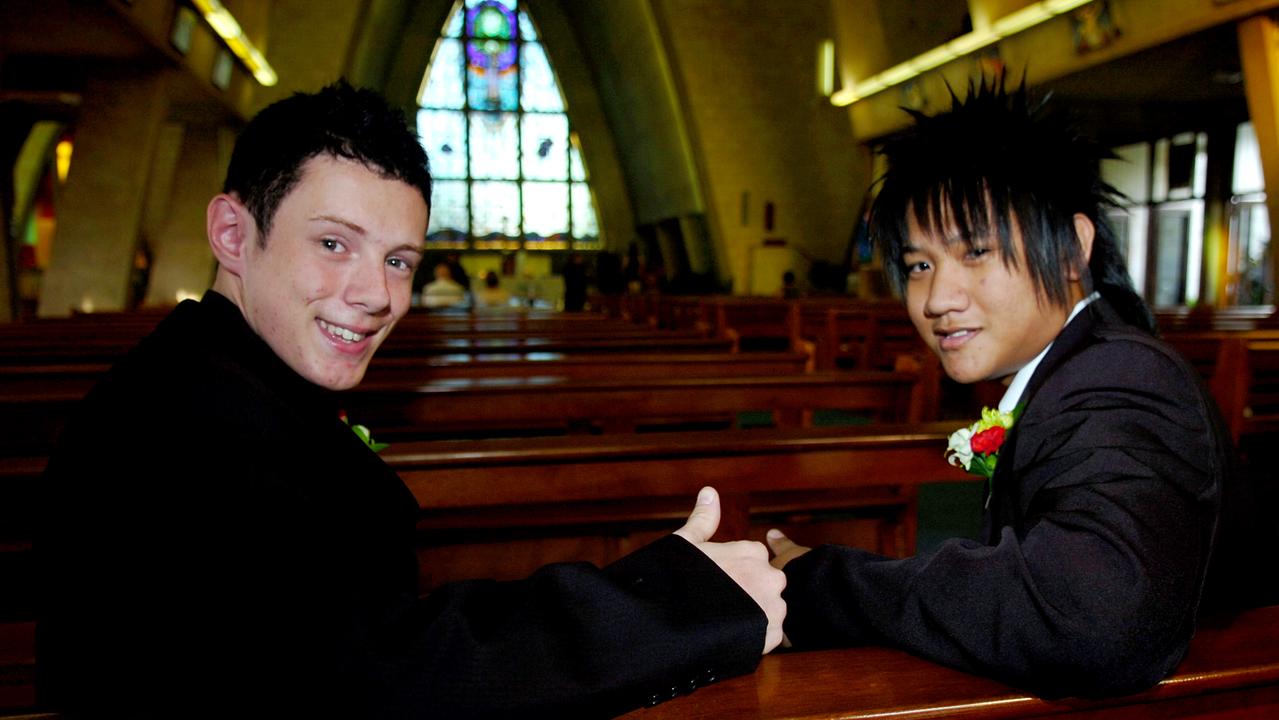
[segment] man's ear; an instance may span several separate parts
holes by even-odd
[[[1094,223],[1083,213],[1076,213],[1073,217],[1074,230],[1080,245],[1080,267],[1070,268],[1067,278],[1071,281],[1080,281],[1083,276],[1083,270],[1089,265],[1093,243],[1095,238],[1096,230]]]
[[[225,193],[215,196],[209,203],[206,213],[206,226],[208,238],[212,251],[220,267],[238,276],[242,274],[246,260],[246,252],[250,244],[256,241],[256,228],[248,211],[234,196]]]

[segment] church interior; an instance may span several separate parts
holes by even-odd
[[[1080,131],[1112,151],[1099,173],[1123,198],[1107,212],[1135,287],[1155,313],[1162,335],[1201,371],[1245,464],[1266,468],[1268,439],[1279,423],[1279,319],[1273,317],[1278,259],[1268,245],[1279,219],[1279,131],[1279,0],[4,0],[0,19],[0,415],[0,715],[34,716],[34,617],[30,509],[48,455],[71,409],[111,364],[179,302],[202,297],[217,270],[206,235],[206,206],[220,191],[237,132],[266,105],[341,80],[382,93],[417,129],[429,158],[435,192],[411,311],[351,395],[348,410],[390,446],[382,454],[422,503],[418,552],[423,591],[463,577],[517,578],[550,561],[609,562],[670,531],[702,484],[718,484],[726,502],[722,536],[758,539],[772,526],[810,543],[839,542],[902,558],[979,529],[984,486],[941,458],[950,430],[999,399],[1003,387],[953,384],[921,347],[867,235],[868,210],[885,167],[876,147],[908,126],[912,112],[941,113],[976,80],[1002,76],[1074,117]],[[1279,708],[1279,655],[1265,662],[1240,653],[1222,677],[1261,677],[1266,707]],[[1263,498],[1279,499],[1272,473]]]

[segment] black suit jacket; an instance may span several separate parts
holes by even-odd
[[[701,552],[674,535],[603,569],[581,563],[548,566],[523,582],[478,581],[450,584],[421,599],[417,596],[416,501],[396,475],[337,418],[341,396],[318,389],[293,372],[249,329],[235,305],[212,292],[200,303],[184,303],[91,393],[52,458],[45,476],[35,553],[42,579],[37,678],[41,704],[74,714],[160,717],[408,717],[607,716],[754,668],[762,650],[765,618],[758,606]]]
[[[1216,410],[1195,372],[1169,346],[1123,323],[1104,300],[1096,300],[1065,327],[1033,375],[1023,395],[1024,410],[1000,452],[983,542],[952,539],[933,553],[899,560],[839,546],[822,546],[787,565],[788,636],[798,647],[882,641],[949,665],[992,676],[1048,695],[1121,693],[1154,684],[1179,663],[1191,637],[1217,529],[1222,493],[1230,478],[1230,444]]]

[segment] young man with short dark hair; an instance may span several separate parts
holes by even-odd
[[[250,122],[236,143],[224,191],[208,204],[207,235],[219,267],[212,290],[199,302],[184,302],[92,391],[60,442],[44,476],[35,550],[41,576],[37,679],[41,704],[74,717],[602,717],[685,692],[715,679],[747,672],[781,639],[783,574],[772,568],[760,543],[707,543],[719,520],[718,496],[704,488],[685,527],[604,569],[581,563],[550,565],[521,582],[476,581],[450,584],[420,599],[414,545],[418,503],[397,476],[339,417],[339,391],[357,385],[374,353],[409,307],[427,227],[430,181],[424,152],[399,115],[374,94],[340,84],[271,105]]]
[[[1230,441],[1198,376],[1176,352],[1153,336],[1152,315],[1134,291],[1103,213],[1114,193],[1097,175],[1102,152],[1021,90],[1005,91],[1002,79],[970,86],[967,98],[935,117],[915,113],[915,125],[883,146],[890,165],[872,211],[872,232],[917,329],[951,378],[963,383],[1003,379],[1009,387],[998,407],[950,439],[954,461],[990,477],[982,540],[951,539],[931,553],[896,560],[849,548],[825,545],[809,552],[772,530],[769,541],[788,577],[786,636],[797,647],[884,642],[951,666],[991,676],[1048,695],[1121,693],[1151,686],[1178,665],[1192,636],[1208,569],[1220,547],[1222,507],[1233,488]]]

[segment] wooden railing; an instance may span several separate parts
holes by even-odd
[[[685,696],[689,688],[672,688],[670,693],[652,698],[663,703],[625,715],[630,720],[819,720],[960,718],[986,720],[1039,717],[1106,718],[1279,718],[1279,607],[1268,607],[1202,623],[1181,666],[1153,689],[1131,695],[1093,700],[1073,698],[1046,700],[988,679],[947,668],[893,649],[868,647],[810,652],[782,652],[765,657],[755,673],[714,683]]]

